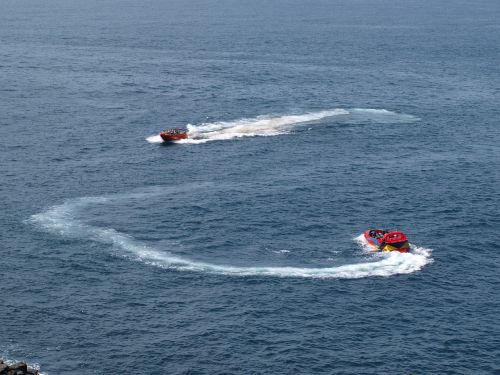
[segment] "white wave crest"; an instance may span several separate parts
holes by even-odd
[[[289,277],[318,278],[344,278],[351,279],[375,276],[387,276],[412,273],[419,270],[431,261],[430,250],[421,248],[413,248],[412,253],[397,253],[381,254],[379,261],[321,268],[293,267],[256,267],[250,266],[246,267],[215,264],[197,261],[175,255],[169,252],[157,249],[139,242],[129,235],[119,232],[112,228],[102,228],[89,225],[77,219],[78,211],[84,209],[90,205],[107,203],[112,199],[105,197],[84,197],[53,207],[46,211],[32,216],[29,221],[43,229],[66,237],[81,238],[113,246],[121,251],[124,256],[155,266],[182,271],[188,271],[237,276],[266,276]],[[127,198],[131,196],[115,196],[113,200]],[[355,240],[359,241],[359,237]]]
[[[148,142],[154,144],[163,143],[163,140],[160,135],[152,135],[146,138],[147,143]]]

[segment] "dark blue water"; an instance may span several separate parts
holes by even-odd
[[[37,363],[46,374],[146,373],[151,374],[302,374],[500,374],[500,287],[498,246],[500,221],[500,43],[500,6],[496,0],[464,1],[247,1],[3,1],[0,5],[0,263],[1,269],[0,358]],[[413,246],[410,254],[372,254],[355,238],[372,226],[406,231]],[[189,128],[192,138],[169,147],[158,142],[158,131],[173,126]]]

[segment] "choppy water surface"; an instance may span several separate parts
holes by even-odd
[[[93,374],[126,372],[141,363],[152,374],[254,373],[423,374],[500,374],[498,215],[500,209],[499,52],[498,4],[491,0],[444,4],[388,1],[320,1],[306,6],[298,1],[233,3],[229,2],[66,2],[51,0],[42,4],[34,1],[3,1],[0,14],[0,104],[1,168],[0,263],[4,270],[0,288],[3,306],[0,316],[0,358],[27,361],[49,374]],[[368,227],[399,229],[407,233],[413,246],[410,254],[373,254],[359,236]],[[170,145],[163,144],[157,133],[167,127],[186,127],[190,138]]]

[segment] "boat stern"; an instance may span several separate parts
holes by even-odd
[[[385,234],[381,241],[381,251],[396,251],[400,252],[405,253],[409,251],[410,247],[408,240],[406,236],[403,232],[390,232]]]

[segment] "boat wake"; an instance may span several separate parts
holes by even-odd
[[[160,135],[152,135],[148,137],[147,136],[146,141],[150,143],[155,144],[163,143],[163,140]]]
[[[316,121],[330,117],[341,115],[347,115],[348,111],[341,109],[316,112],[299,115],[289,115],[276,117],[262,116],[256,118],[246,119],[241,119],[236,121],[226,122],[207,123],[196,126],[189,124],[187,126],[189,137],[188,139],[181,141],[181,143],[202,143],[217,140],[227,140],[244,137],[263,136],[273,136],[287,133],[296,125]]]
[[[298,267],[235,266],[202,262],[179,256],[163,249],[159,249],[141,242],[126,234],[111,228],[103,228],[87,224],[78,218],[79,212],[83,211],[94,205],[106,205],[115,202],[138,198],[138,194],[130,194],[105,197],[85,197],[71,200],[34,215],[28,221],[45,231],[67,237],[88,240],[112,246],[119,254],[131,259],[151,265],[168,269],[224,275],[239,276],[263,276],[286,277],[352,279],[376,276],[389,276],[416,272],[432,261],[430,249],[412,247],[412,253],[402,253],[396,252],[385,254],[377,254],[374,261],[331,267],[318,268]],[[362,245],[362,238],[358,237],[354,239]],[[151,195],[151,193],[141,193],[142,197]]]
[[[347,110],[338,108],[337,109],[314,112],[299,115],[269,116],[261,116],[254,118],[247,118],[226,122],[204,123],[197,125],[187,124],[188,138],[174,142],[184,144],[198,144],[213,141],[229,140],[237,138],[261,136],[274,136],[288,133],[296,126],[301,124],[314,122],[337,116],[346,116],[347,122],[358,121],[371,121],[381,123],[397,123],[412,122],[419,119],[411,115],[401,114],[383,109],[364,109],[356,108]],[[151,135],[145,139],[150,143],[162,143],[163,141],[159,135]]]

